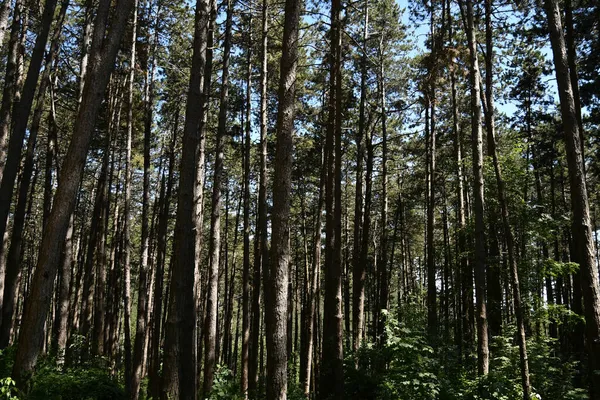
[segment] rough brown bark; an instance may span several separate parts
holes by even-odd
[[[280,63],[280,73],[276,130],[277,138],[273,187],[273,205],[271,263],[268,279],[270,284],[266,294],[267,382],[267,398],[274,400],[285,400],[287,396],[287,328],[289,263],[290,259],[289,224],[291,196],[291,181],[293,146],[292,138],[294,129],[296,94],[296,71],[298,63],[298,41],[300,13],[300,1],[286,0],[285,9],[282,56]]]
[[[600,290],[598,280],[598,275],[595,265],[594,247],[587,192],[581,139],[583,135],[579,128],[576,103],[570,73],[558,0],[546,0],[545,5],[552,48],[561,110],[571,193],[572,227],[574,250],[573,259],[578,263],[581,276],[581,285],[584,303],[586,343],[588,354],[588,369],[591,399],[600,399],[600,382],[596,375],[600,367]]]

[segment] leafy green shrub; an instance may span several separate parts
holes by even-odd
[[[13,379],[9,377],[0,379],[0,400],[19,400],[18,394],[18,390],[15,383]]]
[[[32,382],[31,389],[27,398],[31,400],[110,400],[112,399],[117,400],[126,398],[123,388],[119,385],[117,381],[104,370],[96,367],[86,368],[79,367],[62,371],[52,366],[46,364],[35,371]]]
[[[354,359],[348,359],[346,366],[346,391],[347,398],[356,399],[371,399],[392,400],[405,399],[418,400],[433,399],[438,397],[440,390],[439,380],[436,374],[437,364],[433,349],[427,344],[423,335],[419,332],[402,325],[384,310],[386,317],[385,343],[381,346],[366,343],[357,355],[359,368],[354,368]]]
[[[232,371],[225,366],[221,365],[217,365],[214,377],[213,386],[208,400],[239,400],[243,399],[237,380],[234,377]]]

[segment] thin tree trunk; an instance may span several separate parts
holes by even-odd
[[[470,57],[471,114],[473,164],[474,186],[473,196],[474,200],[475,234],[475,263],[474,268],[476,295],[476,313],[478,344],[477,348],[478,358],[478,375],[486,375],[489,369],[488,326],[487,319],[485,285],[486,262],[485,239],[484,206],[483,150],[483,141],[481,123],[480,76],[476,41],[472,0],[466,0],[466,23]]]
[[[221,197],[224,162],[224,154],[228,101],[229,69],[231,46],[232,12],[231,2],[227,2],[227,11],[226,29],[224,43],[223,69],[221,86],[220,103],[216,141],[216,152],[213,183],[210,240],[209,249],[210,259],[209,266],[205,329],[204,336],[205,344],[203,396],[208,396],[212,389],[216,359],[218,304],[219,271],[221,240]]]
[[[244,398],[248,399],[249,377],[249,355],[251,314],[250,305],[250,294],[251,290],[250,275],[250,164],[251,136],[251,83],[252,65],[251,61],[252,51],[252,19],[250,16],[248,24],[247,67],[246,92],[246,122],[244,156],[244,166],[243,225],[244,234],[243,243],[243,261],[242,306],[243,310],[242,327],[241,381],[241,390],[244,394]]]
[[[261,58],[260,81],[261,98],[260,109],[260,167],[257,222],[257,235],[255,249],[252,300],[252,318],[251,335],[249,347],[249,364],[248,391],[250,396],[257,395],[260,332],[261,320],[261,269],[266,276],[269,262],[267,219],[267,112],[268,34],[268,0],[263,0],[262,4],[261,27]]]
[[[138,286],[138,298],[136,328],[131,374],[131,399],[137,400],[139,396],[140,383],[143,378],[144,363],[146,348],[150,297],[148,287],[149,261],[150,242],[149,221],[150,193],[150,166],[151,156],[150,152],[153,120],[154,94],[154,76],[157,62],[155,54],[158,42],[158,24],[154,25],[154,38],[151,51],[152,65],[146,70],[145,85],[145,109],[144,132],[144,173],[143,178],[141,244],[140,267]],[[135,47],[135,41],[132,41],[132,46]],[[133,67],[130,73],[133,78]]]
[[[485,94],[487,105],[487,110],[485,121],[488,137],[488,150],[492,155],[498,191],[498,199],[500,203],[511,278],[515,311],[517,322],[517,338],[520,354],[520,363],[523,392],[523,398],[526,400],[530,399],[531,388],[529,376],[529,369],[526,343],[525,328],[519,283],[518,269],[515,254],[514,236],[510,224],[508,207],[505,190],[505,183],[503,179],[496,148],[493,93],[493,33],[491,24],[493,0],[485,0],[486,46],[486,56],[485,60],[486,72],[486,90]]]
[[[323,348],[321,361],[323,366],[321,370],[319,398],[325,399],[332,398],[339,399],[343,398],[343,352],[342,297],[341,232],[341,130],[341,27],[341,0],[332,0],[331,7],[331,22],[330,79],[329,83],[330,91],[328,110],[328,121],[326,141],[327,157],[326,212],[326,249],[325,272],[325,288],[323,322]]]
[[[353,327],[353,350],[355,353],[360,349],[364,314],[364,289],[366,274],[366,265],[361,262],[362,231],[363,213],[363,163],[364,155],[363,142],[365,135],[365,130],[367,86],[367,62],[366,45],[368,38],[368,19],[369,13],[368,0],[365,0],[364,7],[363,38],[362,39],[363,50],[361,56],[361,77],[360,96],[358,130],[356,139],[357,153],[356,176],[356,189],[355,198],[353,252],[353,312],[352,317]]]

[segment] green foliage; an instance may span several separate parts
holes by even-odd
[[[237,380],[234,377],[232,371],[223,365],[217,365],[214,377],[213,387],[208,400],[239,400],[243,399]]]
[[[12,378],[8,377],[0,379],[0,400],[19,400],[18,393],[18,389],[16,388],[16,384]]]
[[[105,370],[95,367],[86,368],[80,367],[71,369],[61,370],[49,364],[45,364],[41,368],[37,369],[33,377],[32,386],[27,399],[32,400],[52,399],[59,400],[76,400],[78,399],[92,400],[126,399],[125,394],[123,389],[114,378],[109,375]]]
[[[31,379],[28,392],[24,395],[17,390],[15,383],[10,376],[15,354],[14,347],[10,347],[0,352],[0,400],[16,400],[20,399],[35,400],[113,400],[126,399],[125,393],[122,386],[115,377],[111,376],[106,368],[104,360],[94,360],[89,363],[72,368],[65,369],[58,366],[55,358],[51,357],[42,358],[38,363]]]
[[[347,398],[354,399],[429,399],[436,398],[440,391],[439,381],[435,373],[437,366],[433,350],[426,342],[425,338],[420,332],[412,330],[400,323],[384,310],[387,320],[385,333],[386,339],[384,345],[364,344],[357,355],[359,367],[354,369],[354,357],[347,358],[346,367],[347,371],[346,392]]]

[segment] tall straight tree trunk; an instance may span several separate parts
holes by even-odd
[[[219,273],[221,242],[221,197],[224,163],[224,151],[226,138],[228,103],[229,68],[231,48],[232,22],[232,9],[231,0],[227,0],[227,11],[226,28],[224,42],[223,65],[218,122],[215,149],[216,150],[214,171],[212,199],[211,226],[209,250],[210,258],[209,264],[206,312],[206,317],[204,329],[205,347],[203,396],[208,396],[212,389],[216,359],[217,334]]]
[[[75,123],[73,136],[62,166],[54,203],[47,227],[42,239],[39,255],[29,294],[31,300],[26,303],[23,314],[16,356],[12,376],[22,389],[35,365],[43,344],[44,329],[55,276],[68,227],[71,214],[74,208],[92,133],[102,100],[104,91],[108,82],[133,1],[129,0],[121,0],[117,2],[112,28],[106,37],[107,16],[110,4],[104,0],[99,5],[94,32],[91,68],[85,87],[81,105]]]
[[[341,216],[341,141],[342,137],[341,118],[342,93],[341,88],[341,0],[332,0],[331,7],[330,80],[330,93],[328,109],[328,120],[326,146],[328,152],[327,169],[328,173],[326,191],[326,249],[325,272],[325,288],[323,322],[323,344],[321,378],[319,398],[325,399],[332,398],[339,399],[343,398],[343,339],[342,290],[341,229],[342,225]]]
[[[165,354],[163,370],[163,386],[161,392],[161,399],[174,398],[192,400],[196,399],[196,359],[194,350],[195,346],[196,304],[194,289],[196,263],[195,258],[196,243],[195,224],[195,191],[198,165],[199,129],[203,115],[203,77],[206,61],[207,37],[207,26],[209,18],[209,0],[196,0],[194,38],[192,62],[186,107],[186,114],[182,146],[177,214],[175,229],[173,261],[169,295],[169,309],[165,329]]]
[[[517,338],[520,354],[520,363],[523,392],[523,398],[526,400],[530,399],[531,388],[529,376],[529,370],[523,310],[519,282],[518,268],[515,255],[514,235],[510,225],[509,214],[504,181],[497,153],[495,131],[493,85],[493,51],[492,10],[493,0],[485,0],[486,47],[485,65],[486,69],[486,87],[485,94],[487,106],[487,112],[485,116],[485,122],[488,138],[488,151],[492,156],[497,184],[498,194],[501,210],[512,286],[515,311],[517,322]]]
[[[314,340],[315,326],[315,320],[318,319],[317,310],[317,291],[319,271],[321,264],[321,245],[322,223],[322,214],[324,206],[324,197],[326,178],[326,152],[322,152],[322,158],[317,209],[315,215],[315,223],[313,243],[313,253],[309,287],[308,286],[307,301],[308,304],[306,313],[307,317],[305,333],[307,337],[307,341],[305,353],[303,354],[305,370],[301,374],[305,379],[300,381],[303,385],[303,392],[305,397],[309,400],[311,392],[311,384],[313,369],[313,354],[315,346]]]
[[[387,120],[386,97],[383,45],[384,36],[382,36],[380,42],[379,54],[380,58],[379,84],[379,92],[381,112],[382,155],[382,167],[381,178],[382,182],[381,201],[381,226],[380,245],[381,247],[379,263],[380,285],[380,292],[377,301],[379,305],[376,311],[378,315],[376,322],[378,325],[377,334],[380,344],[385,344],[385,336],[384,338],[386,318],[381,310],[388,308],[389,292],[389,280],[387,268],[388,260],[388,179],[387,159],[388,157]]]
[[[152,62],[151,66],[146,68],[145,85],[145,112],[143,141],[144,145],[144,165],[141,226],[141,244],[140,269],[138,283],[138,298],[136,328],[131,374],[131,399],[137,400],[139,396],[139,391],[144,369],[144,356],[147,338],[149,304],[150,300],[148,283],[149,267],[150,236],[149,227],[150,189],[150,166],[151,156],[150,152],[153,120],[154,94],[154,76],[157,62],[155,54],[158,42],[158,24],[154,23],[155,32],[151,52]]]
[[[367,60],[366,45],[368,38],[368,17],[369,13],[368,0],[365,0],[364,6],[363,39],[362,43],[363,47],[363,51],[361,55],[361,75],[360,96],[358,130],[356,139],[357,153],[355,208],[354,221],[353,266],[353,299],[352,303],[353,309],[352,319],[353,327],[353,351],[356,353],[360,348],[362,336],[362,328],[364,316],[364,291],[366,275],[366,266],[361,260],[361,251],[362,241],[360,236],[364,234],[361,230],[361,225],[363,221],[363,167],[364,151],[362,142],[365,136],[367,84]]]
[[[128,81],[127,118],[126,154],[125,165],[125,183],[124,190],[125,194],[124,205],[124,260],[123,264],[124,276],[123,288],[124,330],[124,342],[125,388],[126,395],[131,396],[132,391],[131,384],[132,370],[131,317],[131,267],[130,263],[131,255],[131,203],[132,169],[131,165],[132,161],[132,148],[134,117],[133,114],[133,92],[135,76],[136,51],[137,31],[137,13],[138,1],[134,0],[133,18],[131,26],[132,30],[130,59],[129,61],[130,65]]]
[[[437,41],[435,27],[435,4],[432,0],[431,5],[430,26],[431,56],[432,60],[431,65],[427,79],[426,98],[425,107],[429,107],[429,121],[426,121],[426,126],[430,129],[426,129],[428,162],[427,167],[428,171],[427,176],[427,198],[428,202],[427,209],[427,254],[426,258],[427,264],[427,297],[428,319],[428,333],[431,339],[437,335],[438,323],[437,304],[436,267],[434,238],[435,230],[436,158],[435,104],[437,71],[436,47]]]
[[[485,283],[486,267],[484,208],[483,148],[481,104],[480,91],[480,73],[477,52],[477,44],[475,32],[473,7],[472,0],[466,0],[466,23],[470,57],[471,115],[472,143],[474,187],[473,196],[473,203],[475,223],[475,261],[474,268],[476,296],[476,314],[478,342],[477,346],[478,362],[478,375],[487,375],[489,368],[488,327],[486,305],[486,287]]]
[[[11,117],[12,128],[7,151],[6,160],[2,174],[0,186],[0,238],[4,238],[15,183],[19,167],[24,139],[34,99],[43,58],[55,11],[57,0],[46,0],[40,22],[40,27],[31,56],[28,69],[21,96],[18,102],[14,104]]]
[[[559,5],[558,0],[546,0],[545,5],[553,54],[562,117],[570,186],[571,191],[572,225],[572,231],[574,242],[574,261],[579,264],[581,276],[581,286],[583,293],[585,320],[586,342],[588,354],[588,369],[591,399],[600,399],[600,381],[597,376],[600,365],[600,291],[598,279],[598,272],[595,266],[594,248],[584,167],[581,139],[583,135],[579,128],[576,103],[569,68]]]
[[[267,90],[268,56],[268,0],[263,0],[261,13],[261,52],[260,87],[261,94],[260,109],[260,164],[257,227],[257,234],[254,260],[252,306],[251,335],[249,349],[249,364],[248,391],[251,396],[255,396],[257,391],[259,364],[259,350],[261,318],[261,270],[266,274],[269,263],[267,220],[267,130]]]
[[[157,399],[160,397],[160,382],[159,371],[160,365],[161,331],[163,311],[162,305],[163,301],[164,276],[167,248],[167,232],[169,220],[170,204],[172,192],[175,168],[175,147],[179,124],[179,108],[175,113],[173,128],[173,133],[169,149],[169,155],[168,174],[165,182],[161,183],[161,195],[162,201],[157,230],[157,250],[155,280],[153,299],[153,323],[152,338],[150,347],[151,351],[149,374],[149,393],[152,398]]]
[[[243,245],[243,259],[242,306],[243,310],[242,327],[241,377],[241,390],[247,400],[248,396],[250,328],[251,321],[250,296],[251,289],[250,276],[250,176],[251,125],[251,83],[252,65],[251,61],[252,51],[252,19],[250,15],[248,23],[247,62],[246,97],[246,117],[244,157],[244,188],[243,201],[244,205],[243,216],[243,228],[244,232]]]
[[[295,0],[286,0],[285,9],[282,56],[280,63],[280,76],[278,96],[278,105],[276,129],[277,135],[273,189],[272,254],[269,276],[270,286],[266,293],[267,382],[267,398],[274,400],[285,400],[287,396],[287,344],[288,280],[290,256],[289,223],[291,200],[291,182],[293,143],[292,139],[295,119],[296,87],[296,71],[298,64],[298,49],[300,10],[300,2]]]

